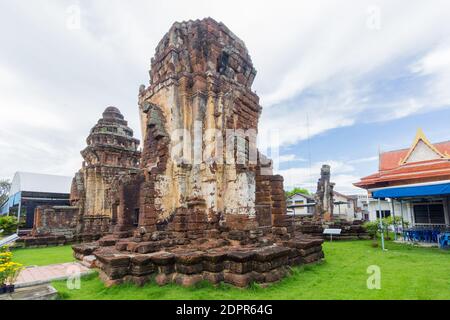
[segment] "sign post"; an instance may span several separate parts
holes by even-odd
[[[330,240],[332,243],[333,239],[333,235],[340,235],[342,231],[342,229],[325,229],[323,232],[324,235],[330,235]]]

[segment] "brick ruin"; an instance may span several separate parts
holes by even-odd
[[[323,165],[321,169],[321,173],[320,178],[317,185],[317,191],[315,195],[316,204],[316,208],[315,212],[319,217],[323,217],[330,220],[333,218],[334,202],[334,194],[333,194],[335,183],[330,182],[331,174],[331,167],[328,165]]]
[[[63,245],[68,243],[87,242],[99,239],[103,236],[112,232],[117,219],[117,204],[112,196],[116,182],[122,176],[127,176],[139,170],[139,160],[141,155],[137,148],[141,142],[133,137],[133,132],[117,107],[107,107],[102,116],[91,130],[86,140],[88,146],[80,152],[84,160],[81,169],[74,177],[71,188],[70,207],[44,206],[36,208],[33,229],[30,235],[21,238],[18,244],[19,246],[32,247]]]
[[[334,207],[334,191],[335,183],[331,183],[331,167],[328,165],[323,165],[321,169],[321,174],[317,186],[317,191],[315,194],[316,207],[315,208],[315,215],[311,217],[306,216],[300,217],[296,217],[296,230],[302,233],[326,239],[330,239],[331,237],[323,234],[325,229],[341,229],[342,231],[341,235],[332,237],[334,240],[366,240],[370,238],[366,230],[363,226],[363,221],[354,220],[350,222],[344,219],[337,218],[333,215]]]
[[[103,233],[112,232],[112,226],[117,222],[117,202],[113,196],[117,179],[122,176],[127,176],[138,171],[139,167],[139,161],[141,154],[138,148],[140,141],[133,137],[133,132],[117,107],[107,107],[104,112],[102,117],[92,129],[86,140],[88,146],[80,152],[84,160],[80,171],[76,174],[72,184],[71,193],[71,203],[79,208],[80,220],[85,221],[78,232],[82,234]]]
[[[130,170],[128,174],[115,176],[110,193],[101,195],[109,198],[114,224],[112,233],[93,243],[73,246],[75,257],[87,265],[100,268],[101,278],[109,285],[130,281],[140,285],[153,279],[161,285],[173,282],[187,286],[206,280],[215,283],[224,281],[233,285],[243,287],[254,281],[262,283],[274,282],[288,274],[289,267],[317,262],[323,258],[322,240],[295,232],[294,220],[287,215],[282,176],[272,175],[271,162],[256,150],[256,137],[261,109],[258,96],[251,89],[256,72],[244,43],[224,25],[209,18],[202,20],[175,23],[157,46],[155,57],[151,60],[150,85],[139,87],[139,103],[143,140],[143,149],[139,163],[139,170]],[[85,203],[92,201],[90,193],[85,193]]]

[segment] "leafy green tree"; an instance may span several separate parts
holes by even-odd
[[[10,180],[0,180],[0,205],[2,205],[8,199],[11,185],[12,184],[8,181]]]
[[[299,193],[301,194],[310,195],[310,194],[309,190],[308,190],[304,188],[299,188],[297,187],[293,189],[294,190],[288,191],[286,193],[286,197],[290,197],[291,196]]]

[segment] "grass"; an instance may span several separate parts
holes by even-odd
[[[74,261],[72,250],[70,245],[68,246],[50,247],[46,248],[24,249],[16,249],[13,251],[14,257],[14,261],[22,264],[25,266],[42,266],[70,262]]]
[[[450,252],[432,248],[420,248],[387,242],[388,252],[383,252],[378,248],[373,248],[370,241],[329,242],[324,245],[326,260],[321,264],[293,269],[292,276],[266,288],[262,288],[255,284],[247,289],[238,289],[225,284],[215,287],[207,283],[202,283],[193,288],[185,288],[175,285],[160,287],[153,283],[148,284],[142,288],[129,284],[109,288],[105,287],[96,274],[84,277],[81,282],[81,290],[68,290],[64,281],[54,283],[55,288],[59,291],[62,299],[87,300],[145,300],[170,299],[174,300],[187,299],[210,299],[214,300],[233,299],[341,299],[450,299]],[[47,260],[63,262],[72,261],[70,247],[58,247],[58,248],[19,250],[15,252],[18,257],[32,264],[39,264]],[[381,290],[368,290],[366,283],[368,277],[367,268],[372,265],[380,266],[381,272]]]

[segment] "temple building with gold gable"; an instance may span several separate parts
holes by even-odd
[[[368,190],[369,196],[380,203],[380,208],[370,220],[373,220],[380,216],[384,216],[386,212],[395,216],[402,218],[403,223],[408,222],[410,227],[440,228],[448,227],[450,223],[450,141],[435,143],[429,141],[421,129],[419,129],[412,145],[409,149],[396,150],[380,154],[379,165],[379,171],[362,179],[353,185]],[[387,201],[382,200],[388,200],[390,204],[386,209]]]

